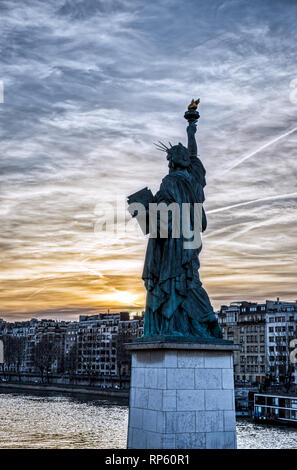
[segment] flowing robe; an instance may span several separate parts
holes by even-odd
[[[168,232],[168,238],[149,238],[144,268],[142,277],[145,283],[147,294],[144,328],[144,336],[166,335],[173,336],[193,336],[202,338],[221,337],[221,332],[208,296],[201,283],[198,271],[200,266],[199,261],[199,254],[202,248],[195,249],[191,248],[185,249],[184,244],[185,239],[182,232],[180,238],[172,238],[172,218],[169,217]],[[160,188],[154,198],[156,203],[164,203],[168,205],[174,202],[178,204],[181,209],[183,203],[189,203],[192,208],[194,203],[204,203],[205,170],[200,160],[196,157],[192,161],[190,168],[171,171],[162,181]],[[206,217],[203,209],[202,216],[202,230],[206,229]],[[193,212],[191,212],[190,223],[192,231],[194,227]]]

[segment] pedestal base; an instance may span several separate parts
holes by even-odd
[[[126,345],[132,352],[132,363],[130,397],[128,439],[127,448],[135,449],[236,449],[236,429],[234,399],[233,360],[233,350],[238,348],[234,345],[216,344],[162,342],[142,343]]]

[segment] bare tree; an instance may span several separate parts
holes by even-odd
[[[90,355],[85,353],[85,355],[83,352],[81,359],[83,367],[84,373],[88,378],[90,387],[93,384],[95,373],[93,369],[92,368],[92,363]]]
[[[7,373],[6,379],[7,378],[8,380],[9,374],[9,373],[14,362],[14,352],[13,343],[14,343],[13,339],[15,339],[10,335],[6,334],[3,336],[4,356],[4,363],[5,369],[4,369]]]
[[[24,358],[25,349],[26,343],[25,338],[21,337],[17,337],[10,335],[3,335],[4,353],[4,363],[8,372],[10,372],[13,365],[14,370],[18,375],[19,382],[21,379],[21,366],[23,362]]]
[[[70,350],[69,353],[65,359],[65,369],[69,374],[70,379],[72,382],[75,377],[77,371],[78,363],[78,352],[77,341],[75,341]]]
[[[59,354],[60,348],[59,344],[55,341],[44,336],[40,341],[36,343],[33,349],[33,361],[35,365],[40,371],[42,383],[44,382],[44,378],[46,375],[47,384],[49,377],[49,372],[53,363],[59,358]]]
[[[23,363],[24,359],[26,343],[26,341],[24,337],[18,337],[14,338],[14,363],[15,369],[18,375],[18,379],[20,383],[21,380],[21,367]]]
[[[122,379],[124,375],[126,376],[130,375],[131,365],[131,353],[126,348],[125,344],[131,342],[135,336],[127,332],[120,331],[117,337],[116,341],[117,357],[117,366],[119,378],[119,383],[120,389],[122,386]]]

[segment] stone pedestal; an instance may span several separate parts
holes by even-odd
[[[236,449],[236,432],[234,396],[233,361],[233,350],[238,348],[231,344],[165,342],[145,342],[128,344],[127,348],[132,351],[132,361],[128,437],[127,448],[135,449]]]

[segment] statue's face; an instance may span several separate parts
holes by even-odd
[[[173,167],[172,156],[171,148],[167,153],[168,167],[171,168]]]
[[[167,154],[167,158],[169,161],[169,168],[186,168],[190,166],[190,158],[188,149],[185,147],[180,143],[179,144],[172,147],[168,150]]]

